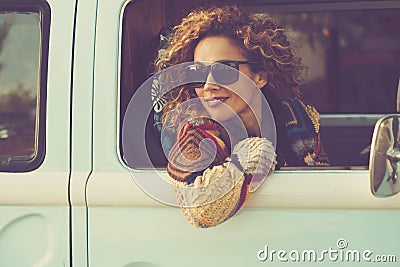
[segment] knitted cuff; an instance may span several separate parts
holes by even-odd
[[[228,155],[227,153],[225,144],[219,136],[218,127],[216,123],[207,122],[202,124],[198,123],[189,122],[184,125],[179,133],[177,141],[172,147],[168,156],[167,172],[171,178],[179,182],[189,184],[193,182],[193,175],[203,171],[207,168],[214,165],[222,164]]]
[[[250,174],[263,174],[267,175],[272,167],[276,164],[276,157],[275,150],[271,142],[265,138],[255,137],[251,137],[240,141],[236,144],[233,150],[232,160],[239,163],[245,173]]]

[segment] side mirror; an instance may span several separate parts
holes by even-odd
[[[369,168],[371,181],[371,190],[374,196],[381,197],[387,197],[396,195],[400,190],[400,133],[399,129],[400,123],[400,114],[386,116],[376,123],[372,139]]]

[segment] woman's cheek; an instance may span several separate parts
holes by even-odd
[[[203,89],[199,88],[195,88],[195,92],[197,96],[198,97],[202,97],[202,95]]]

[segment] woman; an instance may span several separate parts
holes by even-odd
[[[168,154],[168,172],[180,196],[184,214],[194,226],[207,227],[216,225],[233,216],[241,207],[250,194],[258,188],[268,174],[272,172],[277,160],[278,166],[290,165],[327,166],[327,160],[321,148],[319,134],[319,114],[312,106],[304,104],[300,99],[301,76],[303,68],[294,53],[281,27],[271,18],[244,14],[236,7],[225,7],[196,10],[183,19],[181,23],[174,28],[166,48],[160,51],[155,65],[158,71],[174,66],[180,66],[186,80],[184,84],[168,92],[166,104],[163,108],[163,145]],[[271,128],[275,129],[274,120],[276,125],[277,141],[276,147],[277,155],[275,160],[275,132],[271,134]],[[269,118],[271,108],[273,119]]]

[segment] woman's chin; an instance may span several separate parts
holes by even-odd
[[[207,109],[208,113],[211,118],[212,119],[218,122],[221,122],[226,121],[238,115],[232,111],[224,109]]]

